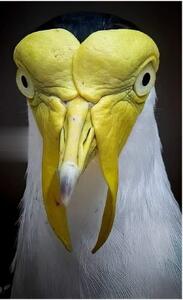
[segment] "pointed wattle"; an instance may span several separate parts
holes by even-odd
[[[40,131],[42,135],[43,141],[42,171],[42,185],[43,199],[49,223],[57,236],[63,243],[67,249],[71,252],[72,248],[70,237],[67,220],[66,209],[65,207],[59,204],[60,194],[60,185],[58,173],[58,169],[60,156],[60,134],[64,123],[65,113],[65,107],[61,104],[59,100],[53,98],[47,103],[41,103],[36,107],[32,109]]]
[[[105,179],[108,186],[108,194],[105,207],[100,231],[98,237],[97,242],[92,252],[96,252],[104,243],[107,239],[111,231],[114,220],[115,214],[116,202],[118,187],[118,160],[119,154],[125,144],[128,137],[134,124],[141,108],[143,108],[139,106],[137,110],[136,107],[127,101],[127,97],[126,93],[114,96],[108,96],[101,99],[99,103],[94,106],[91,111],[93,125],[94,125],[100,164]]]

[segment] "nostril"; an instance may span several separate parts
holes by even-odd
[[[89,102],[89,108],[92,108],[94,105],[94,103]]]
[[[65,100],[60,99],[61,104],[65,106],[67,105],[67,101]]]
[[[84,145],[88,137],[91,130],[91,129],[90,127],[83,142],[83,146]]]

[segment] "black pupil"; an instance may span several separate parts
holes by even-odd
[[[23,86],[26,88],[28,87],[28,83],[25,77],[26,76],[22,76],[21,78]]]
[[[145,86],[149,83],[150,79],[150,74],[149,73],[145,73],[143,78],[142,81],[142,85]]]

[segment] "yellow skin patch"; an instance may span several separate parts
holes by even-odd
[[[19,70],[17,74],[17,83],[21,91],[27,97],[43,139],[42,182],[43,198],[48,219],[56,234],[68,250],[72,248],[67,221],[66,208],[58,203],[61,192],[58,172],[62,167],[64,163],[70,163],[77,167],[79,174],[83,172],[92,157],[98,152],[102,172],[109,189],[100,230],[96,244],[92,252],[95,253],[106,241],[111,231],[114,220],[118,187],[118,157],[125,144],[139,114],[142,110],[149,93],[155,82],[155,76],[159,63],[159,52],[157,46],[150,37],[138,31],[121,29],[115,30],[98,31],[89,36],[82,44],[68,31],[61,29],[54,29],[32,33],[24,38],[16,47],[14,53],[14,59]],[[22,74],[27,79],[27,83],[23,85]]]

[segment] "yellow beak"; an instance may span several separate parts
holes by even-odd
[[[82,171],[88,157],[90,150],[90,146],[94,138],[94,130],[92,126],[91,121],[89,107],[89,103],[80,98],[70,101],[67,106],[67,113],[64,127],[61,132],[60,149],[59,172],[60,177],[61,193],[61,197],[60,202],[67,205],[69,201],[78,178]]]

